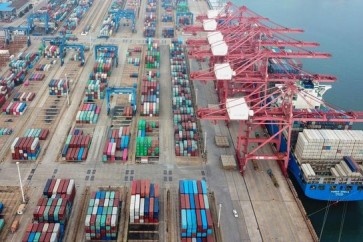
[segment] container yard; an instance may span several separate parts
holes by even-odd
[[[287,46],[266,35],[260,42],[266,57],[253,57],[256,47],[246,40],[252,57],[239,57],[239,42],[234,38],[256,37],[246,29],[246,36],[226,24],[238,14],[257,22],[262,18],[247,10],[226,5],[224,14],[208,10],[208,3],[204,1],[134,0],[87,0],[83,1],[51,1],[47,4],[35,6],[29,46],[26,35],[15,38],[0,51],[0,108],[0,182],[5,185],[0,190],[0,201],[4,206],[0,223],[0,241],[182,241],[314,241],[318,238],[289,178],[285,174],[286,144],[274,136],[282,126],[270,115],[271,122],[262,127],[247,126],[245,115],[260,122],[264,120],[256,106],[260,105],[246,77],[260,79],[260,67],[254,62],[259,58],[266,60],[268,74],[275,82],[304,73],[299,70],[303,67],[292,41]],[[316,117],[292,121],[290,142],[296,143],[293,149],[298,171],[310,186],[324,182],[349,184],[362,182],[362,133],[351,130],[354,120],[328,113],[339,121],[333,123]],[[9,213],[18,209],[22,199],[17,166],[25,191],[26,205],[21,214]],[[277,109],[287,99],[271,95],[267,101]],[[301,89],[311,86],[318,89],[314,81],[301,80],[296,84]],[[247,107],[238,102],[238,111],[231,102],[246,96]],[[215,42],[222,42],[228,49],[215,48]],[[275,94],[286,87],[268,87]],[[19,222],[16,231],[11,232],[12,225],[15,220]],[[220,163],[228,158],[228,171]],[[252,69],[244,65],[250,62],[256,64]],[[281,229],[277,232],[273,224],[281,224]],[[266,28],[278,28],[269,22]],[[223,138],[224,144],[219,146],[217,140]],[[215,22],[215,27],[208,26],[208,22]],[[279,134],[289,135],[286,129]],[[328,57],[318,52],[315,56]],[[236,64],[239,58],[246,62]]]

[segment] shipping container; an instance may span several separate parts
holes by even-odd
[[[181,232],[181,238],[195,239],[206,238],[213,233],[213,222],[209,206],[208,200],[207,191],[203,191],[203,186],[206,190],[206,182],[203,180],[179,180],[179,201]]]
[[[118,227],[120,212],[120,193],[113,191],[98,191],[92,193],[89,201],[86,218],[85,219],[85,234],[86,240],[116,240],[118,233]]]
[[[154,184],[147,180],[134,180],[131,184],[131,191],[130,214],[130,218],[129,223],[158,223],[159,217],[159,193],[158,184]]]
[[[170,47],[170,57],[172,80],[172,98],[173,118],[174,128],[175,150],[175,154],[178,156],[199,156],[198,147],[199,134],[197,127],[197,122],[193,102],[191,85],[188,79],[187,64],[181,40],[172,40]]]

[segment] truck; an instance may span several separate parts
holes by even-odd
[[[267,173],[270,177],[275,187],[279,187],[279,185],[276,178],[273,173],[271,169],[269,169],[268,168]]]
[[[17,214],[20,215],[21,215],[25,212],[26,204],[20,204],[17,210]]]
[[[14,220],[10,228],[11,233],[15,233],[17,230],[19,226],[19,220]]]

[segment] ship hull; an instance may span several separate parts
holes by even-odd
[[[298,162],[296,158],[293,153],[290,153],[289,160],[288,170],[293,176],[306,196],[312,199],[328,201],[359,201],[363,200],[363,184],[355,184],[327,183],[323,184],[315,183],[308,183],[304,180],[303,175]],[[273,124],[267,124],[266,127],[271,136],[272,135],[278,132],[278,126]],[[286,152],[287,148],[287,143],[284,137],[282,137],[280,149],[280,152]]]

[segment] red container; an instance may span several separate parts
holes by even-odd
[[[194,194],[194,199],[195,207],[197,210],[200,209],[199,201],[198,196],[198,194]]]
[[[184,194],[180,194],[180,209],[185,209],[186,208],[185,203],[185,198]]]

